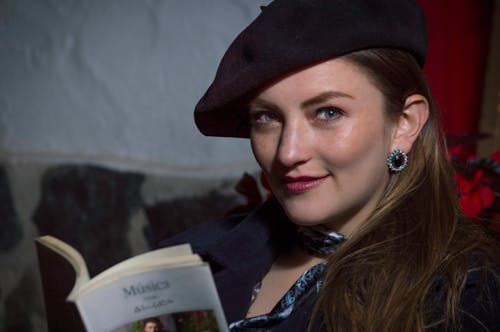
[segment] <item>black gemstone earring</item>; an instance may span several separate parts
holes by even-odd
[[[390,171],[395,173],[403,171],[407,166],[408,162],[408,158],[406,154],[402,151],[398,149],[396,149],[391,152],[387,159],[387,164],[390,170]]]

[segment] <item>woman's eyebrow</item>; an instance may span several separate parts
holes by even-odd
[[[270,102],[267,101],[263,99],[256,98],[254,99],[248,103],[248,108],[250,109],[253,107],[262,107],[270,109],[276,109],[277,107],[274,103]]]
[[[301,103],[301,108],[306,108],[318,104],[322,103],[330,99],[335,98],[344,98],[355,99],[354,97],[346,93],[338,91],[332,91],[327,91],[323,92],[318,95],[308,99]],[[264,107],[270,109],[274,109],[279,108],[273,103],[260,98],[256,98],[249,102],[248,106],[249,108],[254,107]]]
[[[346,93],[338,91],[326,91],[305,101],[301,103],[301,108],[305,108],[318,104],[322,103],[332,98],[344,98],[355,99],[354,97]]]

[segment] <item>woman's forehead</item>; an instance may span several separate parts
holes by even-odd
[[[282,97],[291,98],[295,97],[300,98],[312,98],[302,102],[306,103],[313,103],[315,99],[328,98],[347,98],[354,99],[358,98],[359,93],[368,90],[378,90],[371,82],[370,78],[356,65],[346,61],[341,58],[334,58],[293,72],[283,76],[269,84],[262,89],[251,99],[251,103],[255,103],[261,101],[271,98],[277,98]]]

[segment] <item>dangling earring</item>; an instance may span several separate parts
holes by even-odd
[[[387,159],[387,164],[390,170],[390,171],[395,173],[403,171],[407,166],[408,162],[408,158],[406,154],[402,151],[398,149],[396,149],[391,152]]]

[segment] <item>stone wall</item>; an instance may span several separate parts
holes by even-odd
[[[136,172],[119,171],[100,166],[79,164],[45,165],[10,161],[0,165],[0,195],[2,199],[0,210],[0,220],[2,224],[2,232],[0,236],[0,260],[2,268],[0,291],[1,302],[0,309],[1,331],[44,331],[46,327],[34,240],[39,235],[51,234],[64,240],[79,250],[87,261],[90,274],[94,275],[122,260],[156,247],[158,241],[199,223],[223,216],[230,210],[245,203],[244,197],[238,194],[234,188],[238,179],[231,178],[209,180],[152,175]]]
[[[258,171],[247,140],[204,138],[195,128],[192,116],[194,105],[213,78],[217,64],[230,42],[243,27],[257,15],[268,0],[188,0],[2,0],[0,6],[0,331],[46,331],[46,325],[34,241],[36,237],[45,234],[55,235],[70,243],[83,253],[92,275],[125,258],[154,248],[157,241],[198,223],[220,216],[246,200],[233,189],[245,171],[255,175]]]

